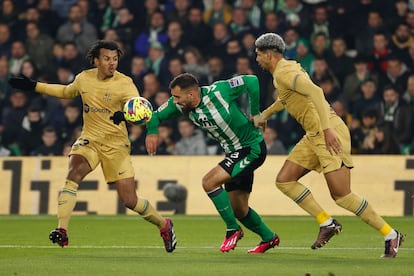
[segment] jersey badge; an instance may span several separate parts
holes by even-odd
[[[244,85],[244,82],[241,76],[240,76],[233,78],[229,80],[229,84],[231,88],[234,88],[239,86]]]

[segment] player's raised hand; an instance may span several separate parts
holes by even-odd
[[[265,130],[267,125],[267,121],[262,114],[259,114],[252,117],[252,121],[256,127],[262,129],[263,131]]]
[[[149,134],[151,135],[147,135],[146,138],[145,142],[147,151],[149,155],[154,155],[156,154],[156,150],[158,146],[158,135],[156,134]]]
[[[13,77],[9,78],[8,82],[13,88],[20,89],[26,91],[31,91],[35,90],[36,84],[38,82],[29,78],[24,75],[22,75],[18,77]]]

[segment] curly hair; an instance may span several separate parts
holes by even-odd
[[[116,42],[115,41],[105,40],[97,40],[92,46],[89,50],[87,54],[86,58],[91,65],[94,65],[94,60],[95,58],[99,58],[100,54],[100,49],[116,50],[118,53],[118,57],[121,57],[123,53]]]
[[[274,33],[265,33],[256,39],[255,44],[256,48],[260,51],[267,50],[274,50],[280,53],[282,53],[285,51],[286,45],[282,37]]]

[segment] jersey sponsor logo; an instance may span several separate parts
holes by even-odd
[[[83,107],[83,111],[86,113],[90,113],[88,112],[95,113],[104,113],[109,114],[112,112],[109,109],[105,108],[100,108],[92,107],[87,104],[84,104]]]
[[[240,168],[242,168],[242,169],[249,165],[250,163],[250,162],[247,158],[247,157],[243,159],[240,163]]]
[[[244,85],[244,81],[243,81],[242,77],[238,76],[238,77],[233,78],[229,80],[229,84],[231,88],[234,88],[239,86]]]

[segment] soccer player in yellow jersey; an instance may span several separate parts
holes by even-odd
[[[59,194],[57,211],[58,219],[58,227],[50,233],[49,238],[53,243],[57,243],[62,247],[67,246],[69,241],[67,232],[70,217],[76,203],[76,195],[79,183],[100,164],[105,178],[108,184],[115,184],[119,197],[126,207],[141,215],[145,219],[159,228],[167,252],[172,252],[177,244],[172,222],[169,218],[163,218],[147,200],[137,196],[134,179],[134,172],[130,156],[130,145],[122,111],[125,101],[140,94],[130,78],[116,70],[122,53],[117,44],[112,41],[99,40],[90,49],[87,56],[88,61],[97,68],[85,70],[77,75],[74,81],[70,85],[50,84],[35,81],[24,76],[12,78],[8,81],[13,87],[24,90],[34,90],[39,93],[61,98],[73,98],[80,95],[83,103],[83,119],[84,123],[81,135],[73,145],[69,157],[69,169],[64,186]]]
[[[332,198],[335,200],[336,204],[352,212],[381,233],[385,241],[385,251],[382,257],[396,257],[400,245],[404,238],[402,234],[395,230],[376,213],[371,205],[364,199],[353,193],[350,186],[350,170],[353,166],[350,151],[350,137],[349,130],[340,117],[336,115],[325,99],[322,90],[312,82],[309,76],[297,62],[284,59],[285,43],[281,37],[274,33],[266,33],[257,38],[255,42],[258,64],[273,75],[273,83],[278,93],[278,99],[258,116],[253,117],[255,126],[266,128],[266,121],[272,114],[285,109],[300,123],[306,133],[291,151],[276,178],[276,186],[285,194],[316,219],[320,226],[319,236],[310,248],[315,249],[323,246],[336,234],[341,233],[342,226],[339,222],[331,217],[314,199],[309,189],[299,182],[299,179],[311,171],[323,172]]]

